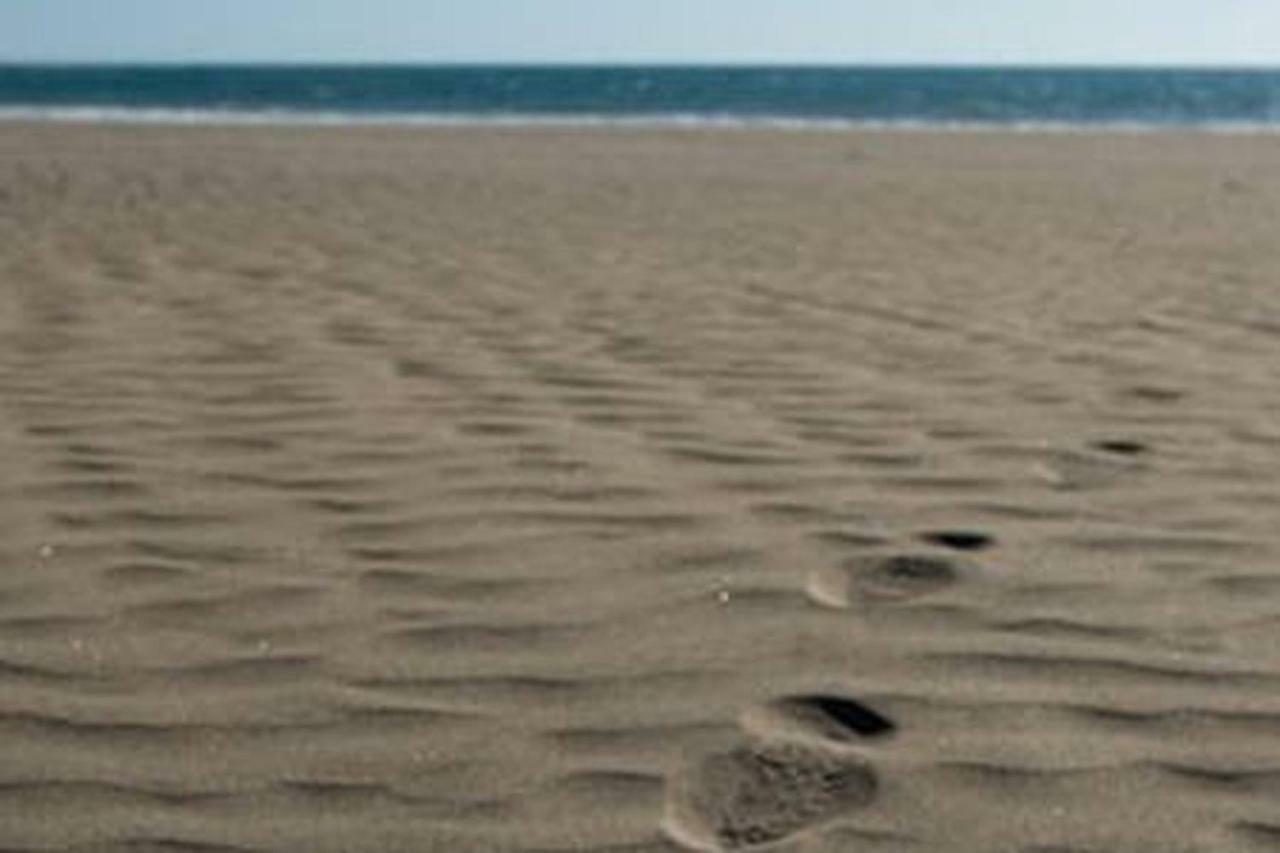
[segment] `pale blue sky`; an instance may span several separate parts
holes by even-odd
[[[667,62],[1138,64],[1280,65],[1280,0],[0,0],[0,61],[87,62],[91,61],[576,62]]]

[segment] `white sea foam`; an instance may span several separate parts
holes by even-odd
[[[927,119],[870,119],[727,114],[666,113],[636,114],[404,112],[354,112],[276,109],[270,110],[239,110],[231,109],[0,105],[0,122],[59,122],[64,123],[240,126],[491,127],[514,128],[529,127],[669,129],[762,129],[803,131],[972,132],[1065,133],[1206,133],[1236,135],[1280,134],[1280,116],[1274,121],[1141,122],[1137,121],[943,121]]]

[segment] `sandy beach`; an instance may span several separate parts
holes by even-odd
[[[1280,136],[804,132],[521,128],[184,128],[5,123],[0,140],[0,851],[672,853],[686,849],[975,853],[1172,853],[1280,850]]]

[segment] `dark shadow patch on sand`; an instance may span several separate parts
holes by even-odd
[[[898,728],[895,722],[869,706],[855,699],[831,694],[801,694],[782,697],[769,704],[769,710],[800,729],[823,739],[845,743],[891,736]]]
[[[1150,449],[1145,443],[1128,439],[1104,439],[1092,443],[1091,447],[1104,452],[1124,456],[1137,456],[1147,453]]]
[[[749,743],[708,755],[681,769],[670,781],[664,827],[675,841],[699,850],[739,850],[754,849],[777,843],[835,820],[845,813],[868,805],[877,794],[877,777],[870,766],[857,757],[792,741]]]
[[[987,549],[995,545],[995,536],[978,531],[960,530],[940,530],[922,532],[918,537],[921,541],[959,551],[978,551]]]

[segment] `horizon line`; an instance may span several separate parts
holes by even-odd
[[[629,69],[741,69],[826,70],[857,69],[984,70],[988,69],[1066,71],[1084,70],[1111,71],[1280,71],[1280,60],[1272,64],[1257,63],[1192,61],[1174,62],[1147,62],[1052,61],[1048,62],[947,60],[939,61],[905,60],[782,60],[760,59],[719,61],[713,60],[535,60],[293,59],[127,59],[54,60],[23,58],[0,58],[0,68],[68,69],[151,68],[160,69],[229,68],[325,69],[329,68],[450,69],[458,70],[492,68],[520,70]]]

